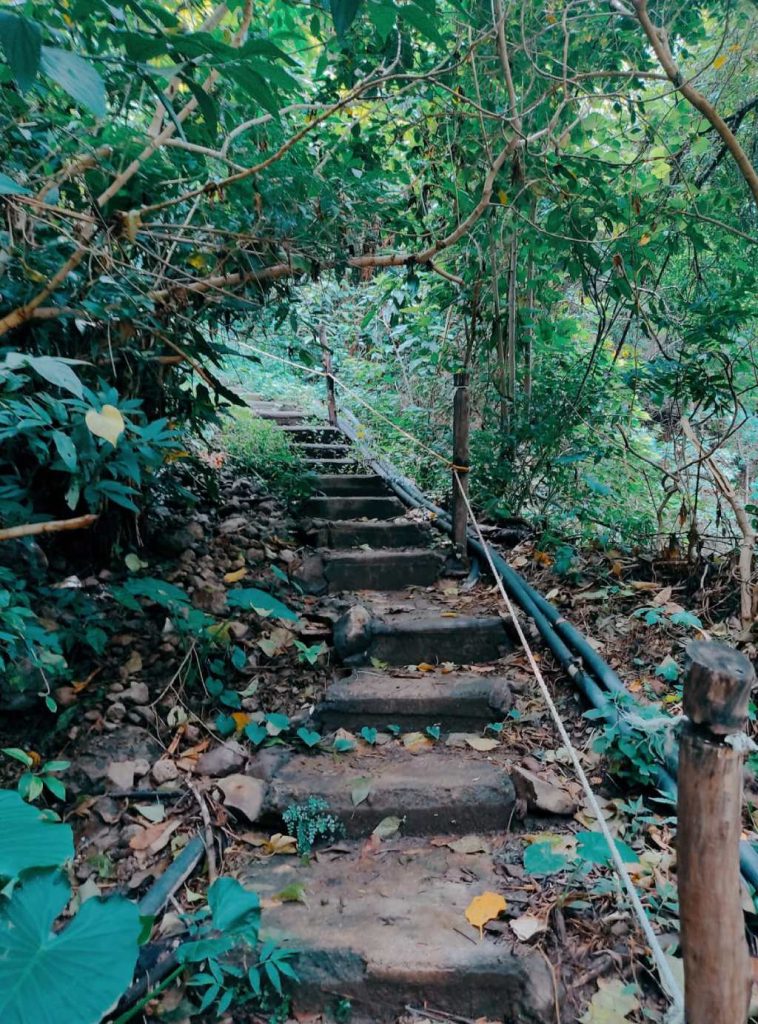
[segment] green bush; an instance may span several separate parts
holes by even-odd
[[[235,409],[229,416],[222,430],[223,444],[232,460],[243,470],[256,476],[289,504],[296,505],[306,499],[314,490],[314,478],[306,467],[302,458],[294,449],[285,433],[275,425],[254,415],[248,409]]]

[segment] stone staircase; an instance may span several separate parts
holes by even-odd
[[[345,825],[347,836],[306,863],[292,857],[275,857],[249,864],[243,880],[261,895],[263,934],[299,951],[294,1002],[297,1020],[349,1020],[354,1024],[424,1019],[424,1006],[467,1022],[483,1019],[511,1024],[552,1024],[556,1019],[556,983],[544,956],[505,933],[481,937],[464,915],[473,898],[486,891],[506,892],[508,883],[497,853],[510,830],[516,799],[504,745],[489,753],[472,748],[466,738],[481,737],[488,723],[502,722],[513,701],[504,656],[513,648],[507,621],[491,612],[471,617],[434,599],[446,557],[427,525],[412,520],[381,478],[363,470],[340,431],[273,405],[265,413],[291,435],[317,476],[318,493],[307,502],[303,529],[315,550],[301,569],[306,590],[332,594],[345,610],[334,630],[336,660],[353,671],[336,672],[315,718],[323,734],[341,728],[356,736],[367,726],[374,738],[341,755],[324,750],[290,756],[268,779],[266,809],[273,827],[288,806],[321,796]],[[304,903],[282,901],[276,895],[301,885]],[[397,831],[380,842],[375,828],[397,821]],[[470,837],[467,849],[455,848],[461,837]]]

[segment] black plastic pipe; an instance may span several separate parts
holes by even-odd
[[[622,733],[632,733],[609,695],[626,698],[632,706],[641,707],[614,670],[604,661],[587,640],[557,609],[532,587],[489,545],[483,545],[470,530],[467,543],[470,549],[486,561],[490,558],[508,593],[533,621],[542,638],[557,660],[589,703],[601,712],[608,723],[617,724]],[[338,426],[362,450],[365,460],[393,489],[407,505],[424,508],[433,513],[436,522],[452,536],[452,521],[448,513],[433,503],[410,481],[400,476],[389,463],[374,457],[351,424],[340,416]],[[656,769],[656,783],[663,794],[676,802],[678,757],[673,750]],[[740,845],[740,864],[743,877],[758,894],[758,853],[751,843],[743,840]],[[582,663],[594,674],[594,679],[583,670]]]

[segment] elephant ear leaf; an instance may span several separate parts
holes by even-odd
[[[58,932],[53,932],[54,922],[69,901],[71,891],[67,879],[59,870],[25,873],[10,897],[0,900],[0,1020],[5,1024],[60,1024],[97,1024],[128,987],[136,964],[141,924],[137,905],[121,897],[87,900],[73,919]]]
[[[16,879],[22,871],[33,867],[40,868],[60,867],[74,855],[73,833],[70,826],[48,820],[40,809],[26,803],[16,791],[0,791],[0,820],[2,824],[2,841],[0,845],[0,879]]]

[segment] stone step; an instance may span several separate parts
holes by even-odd
[[[364,855],[360,844],[341,843],[339,853],[322,853],[306,865],[295,857],[274,857],[247,865],[240,881],[258,893],[263,902],[262,935],[299,952],[294,964],[300,980],[293,988],[293,1010],[299,1020],[310,1014],[331,1014],[341,999],[351,1000],[350,1024],[388,1024],[404,1017],[406,1005],[428,1006],[460,1019],[508,1020],[512,1024],[555,1024],[556,1016],[552,978],[544,957],[537,952],[486,934],[482,941],[464,917],[471,900],[485,891],[503,892],[504,886],[487,853],[459,854],[446,847],[392,840],[378,857]],[[277,893],[302,884],[306,903],[276,901]]]
[[[453,618],[425,618],[419,615],[409,614],[386,621],[373,617],[361,606],[355,605],[335,624],[334,639],[336,653],[344,663],[356,665],[367,664],[374,659],[393,665],[439,664],[445,662],[462,665],[495,661],[513,647],[504,620],[498,617],[477,618],[460,616]]]
[[[325,521],[314,521],[308,535],[310,543],[315,547],[341,550],[365,546],[378,549],[417,548],[428,545],[431,541],[431,531],[424,525],[411,522],[395,521],[385,521],[375,522],[360,520],[355,521],[346,520],[333,522]]]
[[[334,520],[353,520],[363,518],[385,520],[394,518],[403,514],[405,509],[399,499],[392,497],[371,496],[361,497],[327,496],[315,496],[307,500],[304,506],[304,513],[314,518]]]
[[[309,535],[309,540],[313,546],[321,548],[344,549],[360,547],[364,545],[377,549],[392,548],[420,547],[429,544],[431,537],[428,527],[409,522],[388,522],[342,521],[314,523]]]
[[[440,552],[428,548],[397,550],[365,550],[323,553],[324,572],[329,592],[352,590],[369,590],[390,591],[401,590],[409,586],[429,586],[437,580],[442,570],[445,559]]]
[[[513,699],[507,678],[493,674],[488,676],[455,672],[444,673],[434,672],[397,676],[377,670],[363,668],[344,678],[332,681],[327,688],[324,700],[317,709],[318,718],[327,728],[359,729],[365,725],[380,728],[387,724],[397,724],[405,728],[422,731],[430,724],[440,724],[445,732],[457,730],[482,729],[487,723],[500,720],[512,705]]]
[[[498,832],[507,828],[515,800],[515,793],[511,780],[504,770],[478,753],[468,757],[448,748],[438,748],[415,755],[404,749],[385,748],[376,752],[347,754],[334,758],[308,754],[296,756],[277,772],[269,785],[266,801],[266,812],[280,814],[291,805],[303,803],[312,795],[327,800],[331,812],[341,819],[350,837],[368,836],[385,817],[403,818],[403,835],[430,835],[444,832],[459,835],[475,832]],[[355,806],[352,795],[358,779],[371,779],[371,789],[367,798]]]
[[[314,424],[294,423],[290,424],[282,424],[282,429],[289,435],[290,439],[296,444],[306,441],[312,443],[337,443],[345,441],[345,436],[342,431],[333,426]]]
[[[253,408],[251,411],[260,418],[272,421],[282,425],[300,425],[305,421],[313,418],[311,414],[296,410],[286,410],[278,408],[260,409],[260,410]]]
[[[370,497],[385,496],[394,497],[388,486],[382,478],[376,474],[356,473],[329,473],[321,472],[316,478],[315,485],[318,490],[327,496],[352,497]],[[358,465],[350,460],[345,460],[345,465]],[[325,469],[333,468],[322,462],[320,466]]]
[[[364,473],[363,463],[353,459],[334,459],[329,456],[323,458],[320,456],[308,456],[304,461],[305,465],[316,472],[328,475],[332,474],[336,476],[346,473]]]
[[[302,455],[306,457],[323,458],[340,458],[347,454],[350,446],[346,443],[328,443],[306,442],[297,445],[298,449]]]

